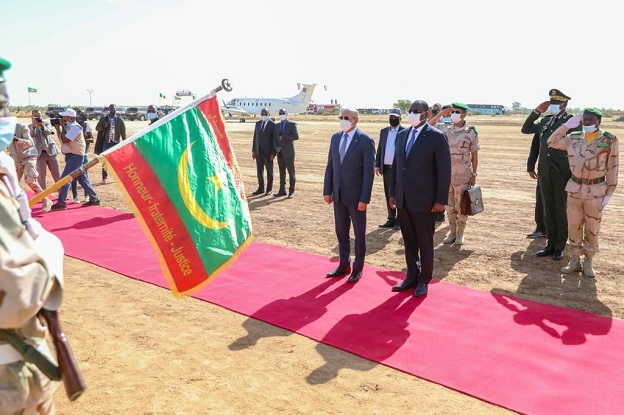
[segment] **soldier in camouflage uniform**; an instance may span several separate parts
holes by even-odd
[[[42,307],[56,311],[62,299],[63,248],[58,238],[47,232],[31,217],[25,193],[20,187],[17,178],[14,160],[4,151],[13,140],[17,118],[11,117],[7,107],[8,97],[2,72],[11,65],[0,57],[0,224],[0,310],[0,329],[7,330],[23,342],[37,350],[51,361],[51,355],[45,341],[46,327],[36,315]],[[21,354],[1,334],[0,343],[0,415],[45,415],[54,414],[53,395],[59,383],[50,380],[34,363],[25,362]]]
[[[36,165],[37,161],[37,150],[31,137],[29,128],[25,125],[17,123],[13,140],[8,149],[11,156],[14,160],[17,172],[17,179],[19,183],[23,176],[25,182],[35,194],[44,192],[38,181],[38,173]],[[47,197],[42,200],[42,211],[49,211],[52,205],[52,201]]]
[[[443,240],[443,244],[451,244],[462,245],[464,241],[464,232],[468,216],[461,213],[460,200],[464,191],[475,184],[477,174],[479,142],[476,128],[465,121],[468,108],[464,103],[455,102],[448,108],[442,110],[429,120],[429,124],[435,126],[445,133],[448,137],[451,155],[451,180],[448,203],[446,210],[450,226],[450,234]],[[452,124],[439,123],[440,118],[451,115]]]
[[[598,238],[603,210],[608,203],[617,186],[619,166],[619,147],[617,138],[609,132],[599,129],[602,113],[594,108],[586,108],[583,113],[573,116],[554,132],[548,140],[548,145],[554,148],[567,151],[571,175],[565,189],[568,195],[567,212],[570,259],[568,264],[560,270],[564,273],[574,273],[582,270],[585,277],[595,277],[592,260],[599,248]],[[568,131],[578,126],[582,118],[582,131]],[[582,266],[580,260],[581,255],[585,256]]]

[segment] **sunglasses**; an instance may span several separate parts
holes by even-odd
[[[409,110],[408,113],[412,114],[421,115],[422,113],[418,111],[414,110]]]
[[[348,120],[346,121],[353,119],[354,119],[354,117],[344,116],[339,116],[339,118],[338,116],[339,120]]]
[[[460,111],[453,111],[450,113],[455,114],[462,114],[462,112]]]

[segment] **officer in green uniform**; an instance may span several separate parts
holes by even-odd
[[[568,236],[567,214],[566,210],[567,194],[565,190],[566,184],[570,176],[567,152],[551,148],[547,145],[547,141],[551,134],[572,116],[566,112],[567,103],[571,98],[557,89],[551,89],[549,93],[550,99],[538,105],[527,118],[521,129],[522,134],[534,134],[534,140],[539,140],[539,145],[532,146],[532,151],[538,151],[538,183],[541,193],[544,210],[544,220],[547,236],[547,245],[535,254],[540,257],[552,256],[552,260],[562,260]],[[545,111],[549,113],[540,118]]]

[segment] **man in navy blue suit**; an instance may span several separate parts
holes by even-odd
[[[419,100],[411,104],[407,118],[411,126],[398,134],[396,142],[396,150],[393,167],[394,174],[391,181],[390,192],[390,205],[398,209],[397,215],[404,241],[407,270],[406,278],[399,284],[392,287],[392,291],[403,291],[416,286],[414,296],[421,297],[428,293],[428,283],[432,280],[434,255],[433,242],[436,213],[444,210],[447,203],[451,176],[451,158],[448,140],[445,134],[427,123],[429,108],[425,101]]]
[[[271,195],[274,175],[274,159],[276,154],[276,150],[274,146],[274,133],[275,123],[270,119],[268,110],[264,107],[261,111],[261,118],[255,125],[252,143],[252,157],[256,162],[257,170],[258,188],[251,195],[259,195],[263,194],[266,196]],[[264,180],[264,169],[267,173],[267,184],[265,193]]]
[[[373,139],[365,133],[357,129],[358,117],[358,112],[351,109],[345,109],[341,112],[340,121],[340,127],[341,131],[334,134],[331,139],[327,165],[324,178],[324,200],[330,205],[333,201],[334,207],[335,229],[339,245],[340,262],[337,268],[326,275],[330,278],[351,274],[347,282],[354,283],[361,279],[366,250],[366,210],[370,201],[374,177],[375,147]],[[351,223],[353,224],[355,239],[355,257],[352,269],[350,262],[350,231]]]

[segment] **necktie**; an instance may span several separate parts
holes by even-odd
[[[413,129],[412,132],[411,136],[409,140],[405,151],[405,152],[406,157],[409,153],[415,141],[416,133],[416,129]]]
[[[262,126],[261,130],[264,131],[266,123],[267,122],[263,122],[262,125]]]
[[[283,131],[285,123],[283,120],[280,126],[280,136],[283,132]]]
[[[341,164],[343,160],[346,153],[347,145],[348,134],[345,133],[343,136],[343,140],[342,141],[339,150],[340,160]]]

